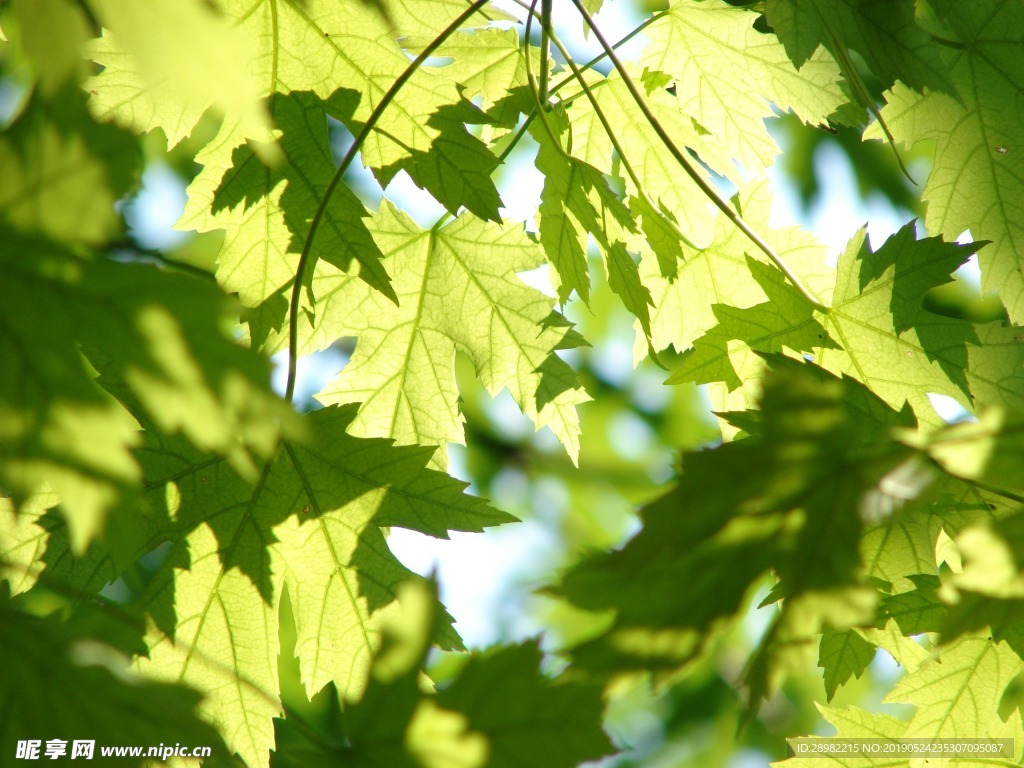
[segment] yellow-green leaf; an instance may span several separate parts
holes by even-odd
[[[494,395],[506,387],[520,408],[539,427],[549,426],[575,461],[579,451],[577,405],[589,399],[570,368],[555,354],[570,338],[569,322],[553,311],[553,300],[523,283],[515,274],[539,266],[544,255],[520,227],[486,223],[468,214],[425,231],[386,201],[370,227],[395,278],[398,307],[345,276],[313,282],[322,318],[307,347],[323,348],[342,336],[357,336],[356,353],[338,378],[317,396],[324,403],[363,403],[353,427],[356,434],[393,437],[400,443],[441,444],[463,441],[453,363],[457,350],[468,355],[485,387]],[[443,452],[434,461],[445,462]]]
[[[778,150],[763,121],[774,115],[773,105],[783,110],[793,110],[804,122],[820,123],[846,100],[839,86],[839,68],[825,55],[810,56],[798,73],[778,39],[752,29],[753,16],[717,0],[702,2],[679,0],[644,32],[652,40],[640,60],[641,66],[672,76],[680,109],[713,135],[748,171],[757,172],[770,165]]]

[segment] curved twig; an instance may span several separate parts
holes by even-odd
[[[739,230],[782,271],[793,285],[812,306],[822,312],[830,312],[831,308],[819,300],[770,245],[759,236],[697,170],[691,162],[673,141],[645,101],[615,52],[610,46],[581,0],[572,0],[578,11],[605,51],[611,62],[622,78],[631,96],[663,144],[683,170],[716,207],[720,209],[735,227]]]
[[[616,50],[641,32],[652,23],[663,16],[668,11],[660,11],[648,17],[630,32],[611,45],[612,50]],[[530,112],[526,117],[524,124],[520,126],[516,134],[498,157],[499,163],[504,161],[521,139],[529,125],[536,116],[536,112]],[[569,75],[549,87],[549,96],[554,94],[569,84],[578,81],[574,75]],[[593,68],[607,57],[607,53],[603,51],[585,63],[578,66],[581,72],[585,72]],[[514,0],[520,7],[529,10],[530,4],[524,0]],[[551,36],[561,51],[565,50],[553,35]],[[577,93],[565,100],[571,100],[578,97]],[[567,60],[571,58],[566,50],[564,54]]]
[[[467,20],[484,6],[489,0],[476,0],[419,53],[385,93],[353,141],[326,188],[319,205],[311,221],[300,257],[292,290],[289,311],[289,330],[288,371],[285,398],[292,401],[296,380],[298,348],[298,320],[302,286],[306,275],[315,265],[317,258],[312,251],[312,244],[331,197],[354,159],[385,111],[408,81],[423,64]]]

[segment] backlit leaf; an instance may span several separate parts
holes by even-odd
[[[935,0],[931,4],[945,26],[936,33],[941,40],[943,62],[961,99],[960,103],[944,93],[916,93],[901,85],[896,86],[882,114],[898,142],[935,141],[935,162],[922,195],[928,204],[926,222],[931,233],[944,232],[949,239],[968,229],[974,238],[994,241],[979,254],[983,291],[998,290],[1012,320],[1019,323],[1024,319],[1024,286],[1020,257],[1024,235],[1024,209],[1023,154],[1017,150],[1024,145],[1024,108],[1019,95],[1024,86],[1024,65],[1016,54],[1020,44],[1015,32],[1024,20],[1024,10],[1016,3],[963,3]]]
[[[429,230],[422,229],[387,202],[370,226],[395,278],[398,307],[346,276],[313,283],[323,317],[310,346],[321,349],[342,336],[358,336],[356,352],[340,376],[317,396],[324,403],[363,402],[353,426],[356,434],[393,437],[401,443],[440,444],[463,441],[454,371],[455,352],[467,353],[484,385],[494,395],[506,386],[521,409],[538,427],[549,426],[574,460],[579,452],[577,405],[588,399],[571,369],[554,353],[570,340],[570,325],[554,311],[552,300],[521,282],[515,273],[539,266],[542,257],[538,247],[517,227],[486,223],[468,214]]]

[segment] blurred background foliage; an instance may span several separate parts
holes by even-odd
[[[666,373],[648,360],[633,368],[633,324],[605,284],[595,255],[591,307],[571,303],[565,310],[591,346],[566,353],[594,400],[580,408],[583,438],[579,469],[573,467],[550,433],[536,432],[505,395],[493,398],[479,385],[467,360],[456,361],[469,447],[452,447],[452,470],[497,506],[521,518],[522,523],[433,545],[414,535],[392,534],[396,551],[416,570],[439,572],[442,592],[470,646],[542,634],[552,670],[562,666],[557,651],[595,631],[602,620],[573,608],[542,590],[584,553],[620,546],[637,529],[636,508],[661,493],[676,471],[678,452],[713,445],[721,438],[702,391],[693,385],[665,387]],[[713,643],[712,652],[674,679],[655,685],[648,679],[626,679],[609,691],[608,729],[625,754],[607,762],[617,766],[754,768],[786,756],[785,737],[828,730],[810,702],[826,700],[820,669],[790,679],[752,724],[736,732],[743,703],[736,682],[774,607],[755,609],[768,587],[751,597],[747,614]],[[929,148],[900,149],[913,181],[899,169],[892,148],[880,142],[861,142],[854,129],[804,125],[790,114],[770,121],[782,151],[775,176],[781,218],[811,224],[827,197],[855,212],[870,204],[887,208],[893,218],[905,221],[921,215],[920,187],[929,172]],[[156,262],[170,269],[212,273],[220,235],[176,232],[170,227],[184,204],[184,188],[200,170],[193,157],[216,131],[218,121],[207,116],[194,133],[169,152],[163,137],[153,134],[138,139],[145,166],[134,191],[119,204],[122,236],[109,245],[109,257]],[[999,300],[979,295],[977,278],[968,270],[929,296],[929,310],[981,322],[1003,316]],[[290,621],[285,621],[280,664],[284,700],[290,714],[317,728],[338,700],[327,692],[307,701],[299,680]],[[9,125],[26,101],[32,68],[16,41],[0,47],[0,125]],[[879,700],[899,671],[879,657],[862,678],[840,689],[836,703],[887,709]],[[349,339],[306,364],[299,391],[309,393],[345,363],[354,346]],[[105,591],[113,601],[126,600],[142,590],[162,554],[156,551]],[[525,140],[499,172],[499,186],[507,202],[536,150]],[[18,599],[32,613],[47,614],[68,607],[61,594],[37,589]],[[461,666],[459,654],[437,652],[430,668],[439,687]],[[635,21],[665,5],[657,0],[613,0]],[[336,157],[343,153],[351,137],[338,125],[332,132]],[[353,188],[372,194],[357,168],[348,179]],[[388,191],[406,208],[420,204],[398,188]],[[286,600],[281,613],[291,616]]]

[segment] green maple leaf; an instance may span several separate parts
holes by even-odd
[[[273,745],[272,717],[279,714],[277,668],[278,645],[276,627],[277,609],[237,567],[244,559],[267,560],[267,554],[259,527],[239,528],[239,540],[226,552],[220,554],[217,540],[208,527],[200,526],[179,542],[166,561],[164,572],[156,576],[146,609],[156,614],[158,624],[146,638],[150,654],[139,662],[140,671],[149,678],[201,686],[209,692],[200,711],[203,716],[216,724],[231,753],[238,753],[249,766],[267,765],[267,752]],[[269,578],[270,564],[263,563],[261,577]],[[227,561],[230,570],[222,565],[222,558]]]
[[[286,94],[306,93],[335,104],[336,114],[356,133],[392,83],[410,65],[387,22],[374,13],[322,2],[295,4],[223,2],[219,7],[247,48],[236,53],[258,84],[258,96],[266,96],[270,115],[285,134],[286,145],[273,153],[280,168],[260,169],[253,148],[266,160],[261,144],[240,149],[251,133],[238,119],[227,119],[217,137],[198,158],[206,168],[189,189],[189,206],[180,226],[202,230],[227,229],[220,274],[227,289],[241,293],[258,342],[280,325],[286,303],[282,294],[295,267],[286,255],[298,253],[332,170],[326,139],[327,107],[319,118],[311,100]],[[500,201],[490,176],[497,160],[462,124],[483,119],[446,78],[421,67],[403,88],[361,147],[363,164],[373,167],[385,184],[402,168],[453,211],[464,204],[483,217],[496,219]],[[139,130],[160,126],[176,139],[184,136],[206,108],[144,86],[136,75],[134,57],[118,53],[102,60],[107,67],[91,86],[103,110],[125,117]],[[314,255],[347,270],[355,259],[364,278],[391,296],[387,278],[361,222],[362,209],[353,193],[341,184],[325,212],[327,234],[314,239]],[[459,4],[442,0],[420,0],[408,9],[420,20],[413,28],[418,34],[438,31],[460,11]],[[246,208],[217,215],[224,206],[212,199],[223,182],[243,186]],[[156,100],[164,111],[154,117],[146,105]],[[301,109],[287,99],[302,101]]]
[[[207,765],[228,765],[226,748],[217,730],[196,715],[202,696],[197,690],[182,685],[155,682],[131,674],[120,640],[132,637],[123,617],[99,614],[83,620],[62,622],[53,617],[41,619],[16,610],[5,595],[0,606],[0,650],[7,658],[19,660],[16,664],[5,664],[0,672],[0,696],[4,702],[19,702],[17,707],[8,707],[0,734],[0,749],[12,760],[19,740],[38,739],[40,758],[49,739],[65,740],[66,754],[72,756],[73,740],[93,740],[96,758],[100,747],[130,742],[141,745],[163,744],[167,738],[168,721],[174,723],[176,741],[211,747],[212,755]],[[121,764],[136,766],[150,765],[149,759],[126,757]]]
[[[131,415],[94,383],[74,340],[81,327],[70,312],[62,283],[35,272],[35,264],[23,256],[22,248],[40,248],[40,242],[7,236],[0,247],[0,272],[12,294],[0,310],[4,332],[0,342],[5,363],[0,379],[0,442],[5,460],[0,467],[0,484],[20,503],[47,485],[68,500],[64,510],[74,529],[75,548],[79,551],[101,530],[107,514],[138,479],[140,472],[129,451],[137,439]],[[77,262],[51,245],[38,254],[38,263],[66,264],[80,274],[91,265]],[[97,312],[86,290],[77,295],[80,311]],[[62,388],[52,391],[47,384],[51,372],[61,372]],[[93,289],[106,290],[94,282]]]
[[[598,687],[590,683],[549,681],[539,672],[540,651],[533,643],[494,649],[483,655],[474,655],[451,684],[432,698],[425,697],[413,684],[415,679],[380,690],[372,681],[365,697],[350,708],[341,725],[351,744],[350,753],[342,752],[342,764],[357,766],[397,765],[421,768],[438,765],[441,757],[459,765],[498,768],[510,768],[527,764],[566,768],[613,753],[614,749],[600,727],[602,703]],[[380,711],[388,712],[390,717],[382,721]]]
[[[918,460],[906,466],[911,471],[902,478],[895,477],[897,492],[892,504],[880,508],[876,516],[877,522],[865,531],[861,546],[868,577],[888,583],[896,594],[917,589],[921,576],[937,574],[936,545],[941,535],[954,536],[968,525],[1008,515],[1013,509],[1013,502],[944,473],[939,473]]]
[[[888,715],[871,713],[856,707],[832,707],[818,704],[817,708],[825,719],[837,728],[836,739],[880,739],[897,743],[907,729],[907,722]],[[795,756],[772,764],[781,768],[818,768],[824,766],[835,766],[845,768],[907,768],[908,760],[905,756],[897,754],[872,755],[863,757],[840,754],[815,754],[810,757]]]
[[[642,512],[643,530],[621,550],[587,560],[569,571],[561,588],[572,602],[590,611],[615,610],[615,621],[606,634],[573,650],[576,663],[607,672],[643,668],[671,671],[695,656],[718,624],[739,611],[749,590],[769,568],[780,580],[764,603],[782,601],[782,609],[747,675],[756,700],[776,685],[779,673],[810,652],[824,621],[839,629],[871,617],[873,592],[863,587],[859,547],[862,499],[878,487],[882,478],[909,455],[887,435],[892,426],[912,424],[907,414],[897,414],[852,379],[838,380],[817,368],[775,356],[762,407],[764,423],[753,437],[685,456],[679,486]],[[703,599],[713,590],[715,601]]]
[[[758,447],[739,442],[708,452],[684,456],[684,472],[676,489],[641,510],[642,530],[620,550],[587,558],[570,570],[559,588],[573,604],[590,611],[615,610],[615,624],[605,635],[573,649],[574,664],[609,673],[629,669],[672,670],[696,656],[716,622],[737,612],[750,586],[770,566],[778,542],[785,531],[784,521],[733,516],[746,500],[754,496],[765,479],[756,462]],[[729,483],[705,482],[710,479],[724,480],[726,464],[732,468]],[[713,589],[715,602],[702,598]],[[689,584],[684,591],[673,585]],[[701,515],[689,512],[700,508]]]
[[[676,217],[661,205],[653,206],[646,197],[629,197],[629,205],[644,236],[643,244],[635,249],[642,254],[653,253],[658,269],[658,276],[672,281],[678,276],[679,268],[685,257]],[[649,291],[652,286],[650,283],[644,282]],[[641,271],[645,259],[641,255]]]
[[[1024,377],[1020,374],[1024,363],[1024,346],[1019,327],[997,321],[975,326],[977,346],[968,346],[968,363],[967,378],[976,402],[981,405],[1004,403],[1018,410],[1024,407]]]
[[[11,10],[9,18],[14,22],[19,48],[35,70],[37,77],[37,86],[44,96],[50,96],[69,80],[79,82],[87,71],[82,56],[82,49],[89,35],[87,19],[82,9],[65,0],[20,0],[10,4]]]
[[[980,483],[985,487],[1005,495],[1008,491],[1011,498],[1024,489],[1024,478],[1019,470],[1024,452],[1024,411],[994,406],[981,412],[978,421],[952,425],[927,435],[908,436],[907,442],[923,449],[950,474]]]
[[[773,104],[783,110],[793,110],[804,122],[820,123],[846,100],[839,86],[839,69],[824,55],[811,56],[798,73],[780,43],[772,37],[752,29],[753,16],[717,2],[677,2],[644,32],[651,40],[639,61],[643,67],[672,76],[680,108],[727,147],[743,167],[756,172],[770,165],[778,150],[763,121],[774,115]]]
[[[590,193],[598,194],[601,186],[607,189],[607,184],[601,174],[591,166],[560,154],[557,148],[541,138],[542,143],[535,163],[545,179],[540,208],[540,241],[558,277],[558,292],[560,301],[564,303],[574,291],[585,302],[589,300],[590,286],[587,252],[588,237],[591,229],[597,229],[597,213],[588,198]],[[581,228],[579,219],[581,215],[586,219]],[[538,138],[538,132],[534,130],[534,138]]]
[[[365,94],[352,118],[364,121],[409,61],[394,39],[402,33],[434,36],[466,7],[456,0],[404,0],[402,12],[392,16],[402,24],[399,30],[374,9],[320,0],[303,3],[233,0],[215,2],[160,0],[147,9],[145,17],[126,0],[93,0],[97,13],[109,31],[93,46],[93,56],[105,69],[88,83],[96,112],[142,132],[161,127],[173,146],[188,134],[211,105],[226,118],[226,128],[240,142],[245,138],[267,141],[269,120],[260,99],[279,92],[312,91],[325,101],[340,85]],[[405,148],[428,149],[433,133],[425,124],[438,105],[459,102],[457,90],[425,74],[415,77],[411,92],[400,94],[396,107],[387,114],[370,146],[405,157]],[[440,96],[440,101],[422,101],[426,95]]]
[[[824,678],[827,701],[831,701],[839,687],[843,685],[852,677],[860,678],[875,656],[876,648],[872,643],[864,639],[856,630],[849,629],[841,631],[827,630],[823,632],[820,641],[818,666],[824,670]]]
[[[481,734],[470,731],[462,714],[441,709],[421,685],[422,669],[431,646],[431,638],[445,618],[436,609],[436,585],[432,582],[407,582],[401,586],[396,615],[383,625],[381,642],[364,674],[365,680],[358,690],[342,696],[343,708],[334,690],[327,689],[318,696],[319,700],[327,699],[328,714],[311,739],[308,727],[297,728],[287,716],[276,723],[279,747],[271,762],[273,768],[340,765],[366,767],[384,765],[411,768],[434,765],[437,760],[468,766],[481,766],[488,751]]]
[[[405,0],[400,30],[394,29],[378,14],[324,0],[282,5],[265,0],[254,5],[244,0],[224,0],[218,5],[255,48],[249,56],[263,95],[307,90],[327,101],[340,85],[361,95],[345,122],[354,133],[381,101],[389,87],[409,66],[409,58],[394,39],[401,33],[433,37],[467,7],[457,0]],[[407,159],[416,152],[429,152],[441,131],[429,122],[441,107],[459,104],[462,100],[455,85],[433,70],[419,68],[395,98],[362,148],[363,165],[381,170]]]
[[[1004,644],[984,636],[965,636],[946,647],[938,658],[925,662],[916,670],[898,682],[885,700],[914,704],[916,709],[903,738],[981,738],[1002,736],[1006,725],[999,717],[998,708],[1001,697],[1013,678],[1024,668],[1024,662]]]
[[[526,54],[515,29],[488,28],[469,31],[460,31],[447,40],[438,51],[438,56],[451,57],[452,61],[437,69],[437,73],[458,85],[464,98],[470,100],[480,97],[482,110],[496,117],[503,124],[509,121],[494,114],[494,107],[509,99],[510,94],[528,88]],[[412,51],[419,51],[431,41],[425,37],[409,36],[402,40],[403,46]],[[534,49],[529,49],[534,72],[540,68],[539,53]]]
[[[851,587],[824,591],[804,592],[785,600],[760,640],[745,669],[744,681],[749,690],[749,706],[742,716],[741,723],[749,722],[756,714],[759,706],[777,691],[788,675],[798,674],[812,664],[821,643],[818,636],[828,632],[830,627],[846,628],[871,622],[877,596],[869,587]],[[836,669],[826,666],[824,672],[826,692],[838,685],[841,675],[854,667],[850,659],[845,659],[845,669]]]
[[[283,133],[279,141],[281,160],[275,169],[266,168],[248,146],[236,146],[240,135],[225,132],[197,157],[206,166],[189,187],[189,201],[179,226],[204,231],[223,228],[227,232],[219,257],[218,278],[227,290],[239,293],[254,340],[260,344],[281,327],[288,308],[287,293],[294,281],[300,255],[306,246],[314,218],[318,225],[308,252],[317,259],[319,274],[334,274],[328,265],[355,274],[392,300],[397,300],[378,248],[365,224],[366,209],[346,184],[337,184],[320,215],[316,214],[331,182],[333,166],[327,132],[328,116],[349,119],[360,95],[343,87],[322,102],[312,94],[295,92],[273,98],[272,116]],[[432,152],[415,151],[380,173],[389,179],[403,167],[419,182],[426,176],[438,184],[430,190],[455,211],[462,203],[487,218],[496,218],[499,200],[489,177],[497,159],[476,139],[469,135],[460,121],[438,111],[428,122],[444,124]]]
[[[938,534],[943,528],[943,518],[926,514],[907,514],[897,513],[870,527],[863,534],[861,548],[868,576],[882,581],[899,590],[912,589],[913,583],[909,577],[935,570],[935,545]]]
[[[327,104],[304,92],[274,98],[272,114],[283,134],[279,141],[282,158],[276,169],[267,169],[247,147],[226,148],[217,140],[196,158],[206,166],[189,187],[189,202],[178,226],[205,231],[224,229],[227,233],[218,258],[217,280],[229,291],[238,293],[255,342],[261,345],[274,330],[279,330],[288,310],[287,292],[294,283],[299,257],[308,235],[313,215],[325,193],[333,166],[327,131],[327,111],[350,111],[353,94],[340,89]],[[319,273],[334,273],[338,269],[351,271],[392,299],[396,298],[379,251],[365,224],[366,210],[346,184],[338,185],[325,210],[310,253],[319,258]]]
[[[802,507],[804,516],[791,550],[773,565],[779,581],[760,605],[781,601],[781,608],[750,661],[746,676],[753,708],[774,691],[785,674],[805,667],[818,635],[827,625],[839,631],[870,619],[878,595],[865,584],[858,545],[868,504],[884,491],[886,481],[909,457],[889,435],[892,427],[914,425],[912,414],[893,411],[862,385],[846,377],[838,381],[820,369],[776,357],[774,375],[766,380],[762,408],[765,412],[764,440],[774,455],[773,476],[765,491],[769,504]],[[826,691],[833,691],[842,675],[826,668]]]
[[[426,695],[416,684],[421,665],[417,664],[406,670],[403,662],[403,673],[395,678],[388,674],[383,680],[371,677],[361,698],[345,702],[343,711],[332,701],[331,719],[321,728],[327,735],[312,742],[301,730],[291,726],[287,719],[278,722],[278,742],[286,747],[271,762],[272,768],[291,768],[340,765],[363,768],[385,765],[397,768],[424,768],[448,764],[477,768],[484,766],[488,755],[487,742],[483,735],[470,729],[463,714],[439,708],[434,697]],[[401,652],[412,662],[423,662],[409,649],[402,648]],[[387,650],[400,650],[394,646]]]
[[[112,126],[96,123],[86,111],[84,96],[72,83],[46,97],[42,92],[34,93],[23,110],[0,138],[0,175],[5,180],[0,193],[0,220],[19,231],[38,234],[65,243],[100,244],[116,234],[122,224],[114,206],[136,180],[141,158],[136,145],[128,134]]]
[[[912,224],[907,224],[872,254],[863,231],[850,242],[838,265],[832,309],[821,322],[842,349],[816,349],[816,360],[825,368],[857,377],[895,408],[907,400],[919,414],[929,412],[925,393],[930,392],[963,398],[970,391],[964,370],[968,364],[966,345],[976,338],[970,324],[926,312],[920,306],[926,290],[949,281],[949,274],[978,246],[946,243],[936,237],[916,241]],[[899,382],[893,380],[892,371],[899,369]],[[906,397],[908,388],[921,393]]]
[[[856,51],[887,89],[898,80],[920,92],[925,90],[953,92],[953,87],[939,53],[939,49],[930,36],[915,20],[915,4],[913,0],[841,0],[837,2],[823,2],[819,0],[768,0],[765,9],[768,20],[795,65],[801,69],[821,45],[828,50],[839,60],[846,58],[849,50]]]
[[[92,106],[97,116],[114,119],[140,133],[162,127],[171,147],[184,139],[211,105],[245,136],[265,143],[271,139],[269,118],[259,101],[261,81],[248,66],[255,54],[249,38],[200,0],[158,0],[148,3],[144,11],[137,4],[120,0],[91,0],[90,6],[105,29],[103,36],[92,44],[91,55],[105,69],[89,81],[88,88],[93,95]]]
[[[652,311],[652,330],[654,347],[660,350],[671,346],[680,351],[685,351],[720,322],[716,315],[716,304],[745,309],[765,302],[768,296],[757,275],[765,271],[757,266],[753,281],[748,260],[754,258],[763,261],[763,257],[731,222],[721,215],[715,220],[713,240],[705,247],[686,253],[675,279],[665,279],[660,264],[650,257],[644,258],[639,267],[643,283],[650,288],[655,305]],[[780,256],[809,283],[823,300],[829,300],[835,272],[826,264],[826,250],[817,239],[797,227],[776,229],[761,229],[762,235]],[[747,221],[767,225],[771,209],[771,192],[764,181],[744,185],[732,200]],[[775,300],[783,303],[779,308],[762,307],[772,312],[806,314],[806,309],[797,307],[789,296],[777,295]],[[790,293],[789,289],[779,289],[784,294]]]
[[[715,308],[721,324],[694,343],[694,349],[669,381],[725,382],[732,391],[761,375],[752,351],[776,351],[782,346],[811,354],[824,369],[858,378],[894,408],[909,402],[919,414],[933,413],[926,393],[944,394],[967,401],[975,391],[985,394],[1017,389],[1012,380],[1000,375],[1012,362],[996,362],[998,352],[982,349],[976,327],[969,323],[931,313],[922,308],[923,295],[931,288],[949,281],[949,275],[977,246],[946,243],[937,238],[915,240],[913,226],[908,224],[873,253],[868,247],[864,231],[856,235],[839,261],[831,307],[827,312],[814,310],[801,294],[785,285],[774,271],[777,286],[772,301],[747,309]],[[990,328],[986,332],[1008,341],[1006,332]],[[972,356],[984,363],[971,369]],[[813,332],[819,322],[823,332]]]
[[[553,300],[521,282],[515,273],[539,266],[543,257],[539,247],[518,227],[486,223],[466,213],[454,221],[425,231],[385,201],[370,227],[394,275],[398,307],[356,281],[343,276],[313,282],[321,319],[306,348],[323,348],[342,336],[358,336],[355,354],[338,378],[316,397],[324,403],[363,402],[353,428],[356,434],[393,437],[401,443],[439,444],[463,441],[453,358],[458,350],[468,355],[488,391],[495,395],[504,387],[538,427],[549,426],[575,461],[577,454],[579,429],[576,405],[589,399],[578,383],[574,373],[554,352],[577,344],[566,320],[552,310]]]
[[[599,759],[615,751],[601,728],[602,705],[600,688],[592,683],[545,677],[540,670],[542,654],[535,642],[491,649],[471,656],[450,683],[437,693],[423,688],[422,671],[430,647],[431,625],[439,620],[430,589],[414,589],[411,583],[401,593],[402,622],[387,624],[380,650],[376,653],[363,695],[348,700],[340,713],[336,707],[315,741],[285,720],[279,724],[279,740],[290,748],[272,761],[274,768],[339,765],[366,768],[384,765],[405,768],[439,768],[445,764],[469,768],[509,768],[526,764],[557,768],[572,768],[584,761]],[[301,754],[301,763],[288,756]]]
[[[0,380],[0,440],[5,458],[0,474],[3,487],[21,500],[45,484],[58,493],[69,520],[74,547],[79,553],[101,529],[105,515],[140,477],[129,449],[138,442],[136,423],[123,407],[96,385],[80,349],[110,356],[113,367],[157,427],[167,433],[180,432],[199,447],[225,454],[240,471],[255,472],[249,451],[268,453],[276,440],[277,422],[288,410],[270,391],[267,362],[227,338],[220,325],[231,305],[213,284],[143,265],[79,258],[46,241],[5,233],[0,239],[0,276],[11,294],[0,309],[4,365]]]
[[[1024,580],[1021,575],[1024,565],[1024,519],[1018,512],[1003,518],[966,528],[954,540],[962,559],[960,572],[948,575],[938,596],[948,604],[942,606],[944,611],[934,629],[941,632],[944,643],[972,632],[987,631],[994,640],[1003,641],[1020,657],[1024,652],[1024,626],[1021,621],[1024,610]]]
[[[693,381],[699,383],[722,381],[731,389],[739,388],[752,372],[761,369],[760,359],[754,352],[781,352],[786,348],[795,351],[821,346],[836,347],[826,330],[814,316],[814,310],[798,291],[785,281],[781,272],[771,266],[747,257],[747,267],[769,300],[744,310],[717,303],[712,308],[720,324],[697,340],[692,351],[684,355],[683,362],[666,382]],[[734,339],[741,342],[743,347],[733,344]]]
[[[1014,33],[1024,21],[1024,10],[1017,4],[960,3],[937,0],[931,4],[946,27],[935,31],[942,42],[943,63],[962,101],[940,93],[919,94],[897,84],[882,114],[896,139],[909,144],[929,139],[935,142],[935,162],[922,196],[928,203],[926,220],[929,230],[954,236],[969,228],[974,238],[993,240],[993,244],[979,254],[983,291],[998,291],[1014,323],[1024,321],[1024,280],[1021,276],[1020,254],[1024,245],[1024,187],[1020,147],[1024,145],[1024,114],[1018,95],[1024,87],[1024,67],[1015,53],[1020,42]]]
[[[380,526],[397,525],[444,537],[449,529],[476,530],[512,519],[463,494],[463,484],[424,468],[430,449],[393,447],[389,441],[355,438],[345,434],[355,408],[317,410],[304,418],[308,441],[285,444],[254,485],[242,480],[223,464],[160,440],[142,454],[152,505],[169,524],[174,546],[142,601],[154,619],[149,638],[150,654],[138,664],[150,676],[201,683],[210,694],[201,711],[219,724],[231,749],[240,753],[250,765],[265,765],[273,739],[272,717],[277,715],[278,598],[287,587],[295,616],[300,673],[310,694],[332,681],[345,696],[360,694],[384,618],[392,612],[397,584],[414,576],[390,554]],[[441,629],[440,641],[449,647],[459,641],[450,629]]]
[[[885,597],[882,604],[883,613],[895,621],[904,635],[908,636],[939,631],[946,613],[945,607],[938,596],[939,578],[934,575],[921,573],[908,576],[915,585],[915,589]]]
[[[277,681],[278,599],[287,588],[296,626],[296,647],[302,679],[311,694],[331,681],[346,695],[359,695],[372,654],[379,642],[382,622],[397,609],[393,603],[398,583],[413,577],[389,552],[379,526],[399,525],[444,538],[450,529],[476,530],[513,519],[460,492],[464,486],[443,474],[422,469],[431,451],[425,448],[395,448],[389,441],[354,438],[344,433],[356,409],[324,409],[305,417],[309,441],[285,444],[254,486],[231,471],[223,460],[147,428],[139,454],[146,473],[147,502],[133,522],[134,552],[122,561],[129,563],[169,542],[171,548],[142,601],[153,618],[147,637],[148,657],[137,662],[148,676],[176,681],[191,679],[208,691],[211,679],[225,683],[204,701],[202,712],[220,726],[232,750],[242,753],[250,765],[263,765],[274,735],[270,719],[279,712]],[[3,567],[0,573],[21,591],[37,582],[58,585],[63,593],[89,599],[121,572],[110,549],[95,541],[84,559],[70,556],[64,522],[46,511],[57,499],[52,494],[35,497],[18,519],[10,515],[9,504],[0,505]],[[446,617],[432,639],[445,647],[460,647]],[[103,376],[107,387],[119,392],[119,385]]]
[[[909,671],[915,670],[930,657],[930,650],[913,639],[904,636],[894,621],[888,619],[882,627],[862,628],[858,630],[868,641],[891,656],[895,662]]]
[[[574,290],[585,303],[589,300],[590,288],[586,251],[588,236],[593,236],[604,256],[609,286],[622,300],[627,309],[637,318],[649,338],[651,332],[649,308],[652,303],[648,290],[642,285],[636,264],[626,249],[628,233],[637,229],[630,212],[611,189],[607,181],[597,169],[571,156],[544,131],[538,128],[532,132],[540,146],[535,164],[545,178],[540,207],[540,241],[559,276],[558,296],[563,303]],[[558,142],[567,127],[561,114],[553,113],[545,119],[557,134],[555,138]],[[661,213],[648,210],[648,217]]]
[[[26,592],[39,583],[76,599],[88,600],[94,597],[107,585],[114,582],[144,551],[153,522],[148,516],[115,515],[108,520],[101,539],[93,540],[82,555],[73,555],[71,535],[66,517],[57,509],[61,499],[54,492],[40,492],[32,496],[16,509],[11,499],[0,499],[0,578],[5,579],[13,595]],[[157,530],[158,537],[149,550],[163,542],[166,525]]]
[[[1024,653],[1024,632],[1021,627],[1024,616],[1024,599],[993,597],[961,590],[958,594],[959,601],[952,606],[945,607],[947,614],[940,628],[943,642],[949,642],[966,634],[985,632],[996,641],[1003,642],[1019,656]]]
[[[41,559],[45,553],[47,540],[46,532],[40,523],[47,510],[56,506],[60,500],[54,492],[34,494],[21,504],[17,510],[10,499],[0,500],[0,578],[5,581],[10,594],[17,595],[33,587],[46,567]]]
[[[626,193],[632,196],[649,195],[658,206],[675,217],[679,231],[691,246],[705,245],[710,241],[715,218],[712,205],[703,192],[689,178],[682,178],[681,170],[631,96],[621,76],[617,71],[602,79],[589,75],[591,91],[600,110],[615,132],[618,142],[625,150],[642,188],[638,190],[629,175],[623,179]],[[740,178],[729,151],[711,135],[698,129],[692,118],[683,113],[676,99],[662,89],[647,95],[646,104],[677,145],[689,148],[714,170],[737,182]],[[613,146],[595,109],[587,98],[575,98],[567,110],[571,128],[571,143],[567,140],[572,155],[609,176],[620,177],[621,172],[613,152]],[[634,80],[640,79],[638,72],[627,70]]]
[[[491,175],[499,165],[498,159],[482,141],[467,130],[466,124],[487,124],[491,119],[466,100],[457,104],[441,106],[427,121],[427,125],[438,132],[428,150],[414,150],[410,155],[381,168],[374,168],[376,179],[386,187],[399,171],[406,171],[417,186],[426,190],[454,216],[463,206],[483,220],[500,221],[498,209],[502,204]]]
[[[541,673],[542,653],[536,641],[514,646],[502,647],[471,657],[456,679],[438,693],[437,702],[444,708],[464,713],[471,728],[486,735],[489,743],[489,766],[496,768],[512,768],[533,762],[542,754],[542,764],[554,768],[570,768],[583,762],[596,760],[615,751],[601,727],[603,704],[599,686],[593,683],[569,678],[551,680]]]

